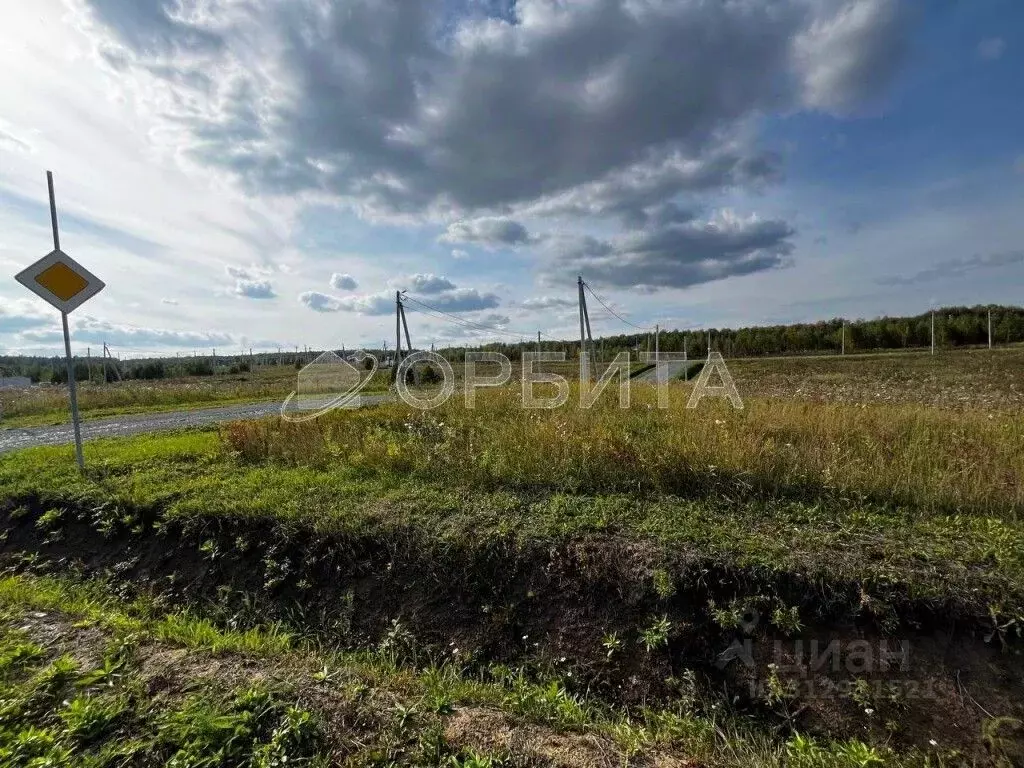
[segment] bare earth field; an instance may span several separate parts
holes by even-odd
[[[1024,346],[991,350],[944,351],[933,356],[927,353],[789,358],[726,360],[742,396],[856,404],[917,403],[945,408],[1019,411],[1024,408]]]

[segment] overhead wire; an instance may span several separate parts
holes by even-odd
[[[652,332],[653,328],[643,327],[638,325],[624,318],[609,306],[590,286],[585,280],[582,284],[598,302],[613,316],[623,323],[629,326],[645,332]]]
[[[437,319],[451,322],[471,330],[490,333],[511,338],[520,339],[524,337],[532,336],[533,334],[505,328],[500,328],[458,316],[433,306],[404,293],[401,300],[412,302],[420,307],[420,310],[415,307],[409,308]]]

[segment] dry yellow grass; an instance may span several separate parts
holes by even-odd
[[[479,392],[476,410],[467,410],[459,397],[434,411],[420,412],[398,403],[363,412],[337,412],[305,424],[288,424],[277,420],[234,424],[223,432],[228,446],[244,458],[323,467],[335,461],[371,473],[392,472],[462,486],[489,488],[511,487],[595,493],[620,489],[663,494],[854,494],[929,510],[980,512],[1016,516],[1024,507],[1024,420],[1011,412],[958,412],[916,405],[852,405],[749,399],[741,412],[720,401],[706,400],[695,410],[685,408],[688,387],[674,386],[669,409],[658,410],[651,387],[634,386],[632,408],[622,411],[607,394],[594,409],[581,410],[575,388],[567,406],[554,410],[522,410],[518,389]]]

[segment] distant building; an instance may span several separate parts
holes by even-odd
[[[33,385],[29,377],[19,376],[15,376],[13,377],[0,377],[0,389],[16,389],[27,388]]]

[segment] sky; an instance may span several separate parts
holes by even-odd
[[[54,171],[62,249],[106,282],[106,289],[70,315],[73,351],[132,355],[393,345],[395,290],[405,290],[411,338],[417,347],[577,336],[577,274],[614,312],[589,299],[595,336],[653,327],[694,329],[920,313],[935,305],[1024,302],[1024,5],[1017,0],[230,0],[6,0],[0,51],[0,276],[0,354],[57,354],[63,349],[59,314],[12,278],[52,249],[45,171]]]

